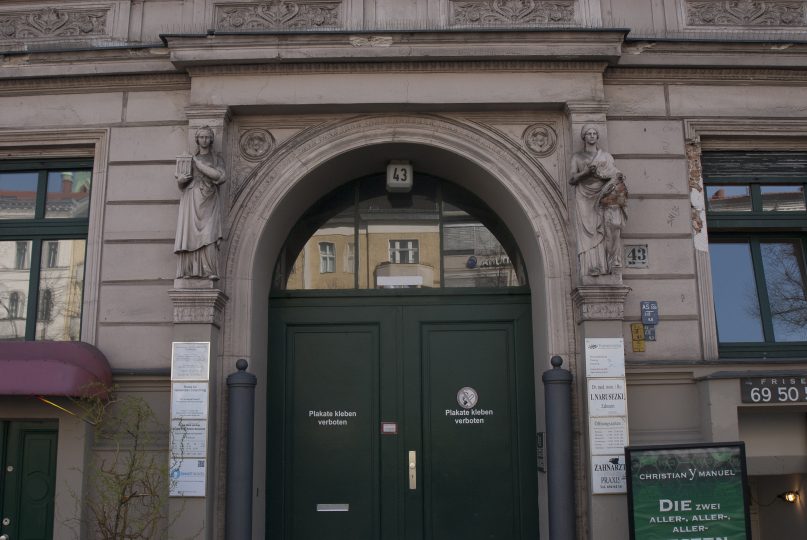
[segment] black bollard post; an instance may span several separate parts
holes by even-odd
[[[227,459],[227,483],[225,527],[227,540],[251,540],[252,536],[253,443],[254,433],[254,398],[257,379],[254,375],[246,372],[249,363],[244,359],[240,359],[235,363],[238,371],[229,375],[226,380],[229,392]]]
[[[554,369],[545,371],[542,377],[545,387],[545,407],[546,423],[548,487],[549,533],[550,540],[575,540],[575,512],[571,404],[571,392],[572,374],[567,370],[560,367],[563,361],[560,356],[553,356],[550,361]]]

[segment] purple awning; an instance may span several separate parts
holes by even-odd
[[[107,360],[101,351],[89,344],[81,342],[53,341],[9,341],[0,343],[0,395],[35,395],[64,396],[105,395],[112,383],[111,369]]]

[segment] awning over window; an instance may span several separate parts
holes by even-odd
[[[60,396],[80,396],[100,393],[105,395],[112,383],[111,369],[105,356],[94,346],[81,342],[37,341],[8,341],[0,343],[0,395],[37,395]]]

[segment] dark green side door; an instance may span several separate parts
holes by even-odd
[[[273,299],[270,318],[269,479],[268,537],[280,540],[373,540],[513,540],[537,538],[534,395],[529,294],[494,294],[380,297]]]
[[[58,426],[54,421],[0,422],[0,514],[0,534],[6,535],[9,540],[51,540],[53,535],[54,504]]]

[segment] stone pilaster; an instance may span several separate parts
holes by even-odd
[[[172,536],[180,536],[188,531],[199,531],[197,538],[208,540],[218,537],[214,508],[221,496],[215,473],[219,466],[219,441],[225,429],[220,412],[222,396],[221,385],[223,375],[219,353],[220,347],[221,325],[223,314],[228,298],[221,290],[213,287],[216,282],[202,279],[183,280],[177,278],[174,289],[168,291],[173,304],[173,342],[210,342],[209,396],[207,422],[206,477],[206,497],[180,498],[172,497],[169,502]]]
[[[576,325],[578,325],[577,340],[577,349],[580,353],[579,360],[580,369],[576,382],[578,395],[584,396],[583,401],[587,403],[587,380],[585,352],[585,338],[623,338],[624,303],[630,288],[624,285],[613,284],[582,285],[573,290],[572,295]],[[584,496],[578,498],[578,502],[583,509],[584,518],[581,537],[590,540],[598,540],[602,538],[629,537],[627,519],[615,519],[615,516],[622,516],[627,503],[625,495],[617,494],[593,494],[592,481],[591,444],[589,440],[589,419],[588,408],[584,406],[581,421],[581,445],[583,480],[585,487]]]

